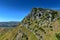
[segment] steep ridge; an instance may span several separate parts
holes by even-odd
[[[54,33],[53,28],[53,24],[52,23],[56,22],[59,17],[58,12],[53,10],[46,9],[40,8],[33,8],[31,13],[26,17],[25,18],[22,22],[22,25],[31,31],[36,35],[39,40],[42,39],[40,40],[45,40],[45,39],[44,35],[45,37],[47,33],[48,35],[50,31],[53,31]],[[48,40],[47,38],[46,40]],[[51,40],[52,40],[52,39],[51,38]]]
[[[40,8],[33,8],[30,14],[27,15],[17,27],[10,30],[8,30],[8,32],[3,35],[0,39],[1,40],[59,40],[58,36],[59,38],[58,34],[60,33],[60,16],[58,11],[48,9]]]

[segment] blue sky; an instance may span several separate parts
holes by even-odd
[[[0,0],[0,21],[20,21],[27,15],[28,15],[29,12],[30,14],[31,9],[36,7],[41,8],[39,7],[43,8],[47,8],[51,9],[60,10],[60,0]]]

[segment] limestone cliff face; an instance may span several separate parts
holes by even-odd
[[[56,11],[46,9],[40,8],[33,8],[31,12],[27,17],[27,18],[38,19],[42,17],[43,16],[47,18],[53,18],[54,19],[57,15],[58,17],[58,12]]]
[[[59,18],[59,15],[57,11],[54,11],[54,10],[43,9],[43,8],[33,8],[30,14],[27,15],[29,15],[24,18],[24,20],[22,22],[25,25],[25,24],[28,24],[26,26],[30,24],[32,24],[33,21],[36,21],[36,23],[38,23],[41,26],[40,24],[43,24],[47,22],[49,23],[52,22],[56,20]],[[40,24],[39,23],[40,23]]]

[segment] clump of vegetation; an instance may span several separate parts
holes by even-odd
[[[58,34],[56,34],[57,39],[60,40],[60,33]]]
[[[60,17],[57,19],[60,20]]]
[[[23,34],[22,39],[23,40],[28,40],[28,39],[27,35]]]
[[[44,29],[40,27],[39,30],[40,30],[45,33],[46,33]]]
[[[53,26],[50,26],[50,28],[53,28]]]
[[[50,14],[52,14],[52,20],[56,17],[58,17],[58,12],[56,11],[54,11]]]

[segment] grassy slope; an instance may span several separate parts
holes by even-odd
[[[18,27],[20,27],[20,31],[21,29],[23,33],[27,34],[27,35],[29,39],[30,40],[38,40],[34,33],[24,27],[22,27],[22,25]]]
[[[53,31],[52,31],[49,29],[48,28],[49,32],[48,30],[46,35],[45,33],[45,40],[58,40],[56,37],[56,32],[57,34],[60,33],[60,21],[59,23],[60,20],[52,23],[53,27]]]
[[[24,33],[28,35],[29,40],[38,40],[34,34],[30,31],[24,27],[20,26],[19,26],[15,28],[10,31],[9,31],[3,35],[0,39],[1,40],[13,40],[18,31],[19,30],[20,30]]]
[[[20,25],[17,27],[12,29],[7,31],[7,32],[4,33],[4,35],[0,37],[0,40],[8,40],[6,39],[10,40],[13,40],[18,31],[19,30],[20,30],[24,33],[28,35],[29,40],[38,40],[35,34],[26,28],[21,25]],[[56,34],[60,33],[60,20],[58,20],[52,23],[53,29],[53,31],[50,30],[50,27],[49,29],[42,27],[42,28],[48,33],[44,34],[44,39],[47,40],[59,40],[57,39],[55,34],[58,33]],[[1,32],[2,30],[3,29],[0,30]],[[40,33],[42,33],[41,31]],[[33,25],[33,24],[32,23],[32,25]],[[48,32],[48,30],[49,30],[49,31]]]

